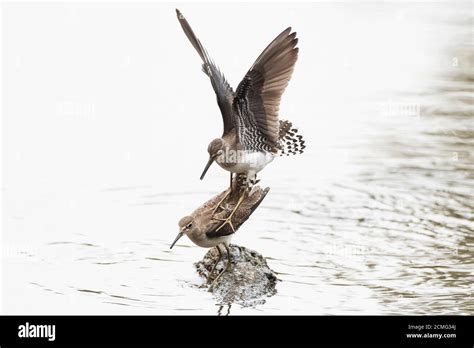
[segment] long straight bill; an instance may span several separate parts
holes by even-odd
[[[177,236],[173,243],[171,244],[170,249],[172,249],[172,248],[176,243],[183,235],[183,232],[179,232]]]
[[[201,175],[200,180],[204,180],[203,179],[209,168],[211,166],[215,159],[214,157],[210,157],[207,163],[205,168],[204,169],[204,170]]]

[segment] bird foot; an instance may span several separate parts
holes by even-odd
[[[225,208],[221,207],[221,204],[216,205],[213,209],[213,210],[211,214],[211,218],[214,218],[214,216],[219,208],[221,208],[223,211],[224,209]]]
[[[218,218],[214,218],[214,219],[219,221],[223,221],[223,223],[215,230],[218,231],[224,227],[224,226],[228,224],[231,228],[234,234],[236,231],[234,227],[231,219],[233,214],[231,214],[228,218],[224,219]]]
[[[230,214],[226,219],[218,218],[213,217],[213,219],[220,221],[224,221],[222,222],[224,223],[215,230],[218,231],[228,224],[231,228],[234,234],[236,231],[232,222],[232,218],[235,213],[241,204],[248,194],[248,193],[246,190],[240,197],[237,203]]]
[[[224,268],[212,282],[212,283],[209,288],[209,291],[212,291],[213,288],[217,282],[226,271],[230,268],[231,263],[229,260],[226,264],[225,268]]]
[[[211,215],[211,217],[212,219],[219,208],[224,209],[224,208],[220,206],[222,205],[231,193],[232,191],[233,190],[229,189],[228,190],[224,196],[216,205],[213,209]]]
[[[209,273],[207,277],[206,282],[205,284],[208,285],[215,282],[215,280],[218,278],[219,274],[217,277],[213,277],[214,272],[215,268],[214,266],[213,268]],[[217,266],[217,263],[216,264]]]
[[[211,275],[213,274],[209,274],[209,275],[206,280],[206,283],[204,284],[209,285],[211,282],[212,278]]]

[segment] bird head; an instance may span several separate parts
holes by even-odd
[[[209,159],[204,169],[200,178],[200,180],[202,180],[207,172],[209,168],[216,159],[224,153],[224,144],[222,140],[223,139],[218,138],[216,139],[215,139],[210,143],[208,147]]]
[[[179,232],[173,243],[171,244],[170,249],[175,245],[175,244],[183,235],[192,233],[197,227],[194,222],[195,222],[193,217],[189,216],[185,216],[178,222],[179,228]]]

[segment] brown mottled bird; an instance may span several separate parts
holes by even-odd
[[[298,54],[296,33],[287,28],[272,41],[263,51],[249,70],[234,92],[222,73],[212,60],[180,11],[176,10],[179,21],[186,35],[203,61],[202,69],[209,78],[217,97],[217,102],[222,115],[224,127],[222,137],[213,140],[208,146],[209,160],[201,176],[202,180],[214,160],[224,169],[231,173],[231,183],[233,173],[245,174],[247,189],[243,191],[234,209],[224,221],[221,227],[227,224],[235,230],[232,219],[236,210],[249,192],[252,184],[256,182],[256,174],[260,171],[277,156],[302,153],[305,146],[303,138],[293,126],[291,122],[279,120],[278,114],[281,97],[291,77]],[[214,207],[214,213],[231,193],[233,189],[231,184],[228,191]]]
[[[235,211],[234,218],[234,222],[235,230],[228,225],[218,228],[221,223],[219,219],[223,217],[235,208],[241,194],[244,189],[241,185],[239,190],[234,190],[222,205],[222,210],[214,214],[213,208],[226,194],[226,190],[220,193],[206,202],[188,216],[183,217],[179,222],[179,232],[176,238],[170,247],[170,250],[180,238],[184,235],[188,236],[190,240],[200,247],[209,248],[216,247],[219,252],[219,258],[209,273],[208,282],[217,264],[223,256],[221,248],[226,249],[228,261],[224,270],[214,281],[218,279],[222,273],[226,271],[230,265],[231,259],[229,244],[234,233],[250,216],[264,199],[270,188],[262,189],[258,186],[253,186],[251,192]],[[236,180],[240,177],[236,177]]]

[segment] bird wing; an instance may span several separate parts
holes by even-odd
[[[270,43],[260,55],[238,86],[235,95],[233,105],[239,140],[246,149],[257,150],[269,150],[274,151],[278,148],[279,130],[279,121],[278,114],[281,97],[291,77],[298,55],[296,32],[291,33],[291,28],[287,28]]]
[[[187,21],[178,9],[176,9],[178,19],[187,37],[200,56],[203,62],[202,69],[205,74],[209,77],[213,88],[216,94],[219,107],[223,118],[224,128],[224,135],[226,133],[235,127],[234,120],[232,113],[232,104],[234,97],[234,93],[232,89],[222,73],[209,56],[207,52],[203,47],[201,43],[194,33]]]
[[[249,217],[250,217],[265,198],[270,189],[268,187],[263,190],[259,187],[242,203],[244,206],[239,207],[236,212],[237,215],[236,220],[238,221],[235,226],[237,230]],[[234,232],[230,226],[225,226],[217,231],[217,228],[206,232],[206,236],[209,238],[216,238],[225,236],[233,234]]]

